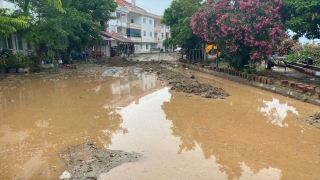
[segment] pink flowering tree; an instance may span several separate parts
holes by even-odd
[[[236,0],[207,0],[205,8],[201,8],[198,12],[193,15],[190,24],[194,34],[200,37],[208,43],[216,43],[223,52],[224,56],[229,60],[231,66],[237,69],[242,69],[245,64],[249,64],[252,62],[260,61],[275,52],[276,45],[280,43],[282,38],[286,33],[282,30],[283,26],[280,10],[282,6],[282,0]]]

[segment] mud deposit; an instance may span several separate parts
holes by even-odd
[[[305,121],[309,124],[314,126],[318,128],[319,130],[320,128],[320,112],[316,113],[312,115],[308,118],[302,119]]]
[[[168,62],[164,61],[157,62],[155,61],[151,61],[148,63],[143,63],[144,70],[147,72],[151,73],[155,72],[158,76],[158,80],[165,81],[169,83],[167,85],[171,87],[171,90],[175,90],[177,92],[191,93],[205,98],[220,99],[224,99],[229,96],[229,92],[228,94],[224,89],[212,86],[212,85],[205,83],[201,83],[195,80],[191,80],[195,78],[195,77],[191,72],[186,78],[186,76],[178,72],[174,71],[174,68],[177,68],[177,66],[173,64],[169,64]]]
[[[144,157],[140,154],[134,152],[130,153],[119,150],[100,149],[92,143],[87,143],[74,147],[69,147],[66,152],[61,153],[61,156],[64,160],[67,166],[66,171],[60,177],[60,179],[97,179],[100,174],[108,172],[111,169],[120,165],[124,163],[135,162],[140,160]]]
[[[76,70],[60,66],[58,72],[47,71],[39,73],[13,74],[0,74],[0,179],[32,179],[79,179],[122,180],[126,179],[139,180],[202,179],[241,180],[320,179],[320,158],[319,154],[320,140],[320,131],[314,125],[319,122],[318,115],[309,120],[313,125],[302,120],[319,111],[319,106],[313,105],[207,74],[181,67],[176,66],[176,61],[161,61],[154,57],[149,56],[151,60],[142,61],[148,57],[144,55],[137,59],[128,60],[120,58],[101,61],[75,61]],[[215,91],[216,98],[222,98],[227,96],[226,92],[232,94],[225,99],[212,99],[200,97],[208,91]],[[187,91],[193,94],[182,93]]]

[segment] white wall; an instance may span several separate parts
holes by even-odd
[[[18,7],[15,3],[4,0],[0,0],[0,8],[8,8],[13,11],[18,9]]]
[[[127,19],[127,23],[131,23],[132,18],[134,22],[133,23],[133,24],[137,24],[141,25],[142,24],[142,20],[140,15],[136,15],[136,14],[129,13]]]
[[[143,16],[141,16],[141,20],[142,24],[141,23],[142,42],[154,42],[154,19],[152,18],[147,17]],[[145,22],[143,21],[145,18]],[[147,32],[146,33],[146,34],[143,33]],[[150,23],[151,20],[151,25]]]

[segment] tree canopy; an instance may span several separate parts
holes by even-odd
[[[237,1],[225,0],[208,0],[206,7],[201,9],[193,15],[191,22],[192,32],[208,43],[215,43],[229,55],[231,63],[230,65],[238,69],[240,69],[251,60],[252,61],[260,60],[273,53],[276,44],[281,42],[281,37],[285,37],[285,33],[282,29],[283,25],[280,10],[282,6],[282,0],[276,0],[272,1],[266,0],[241,0]]]
[[[20,29],[27,28],[29,25],[27,21],[27,17],[23,16],[12,16],[14,15],[10,14],[10,10],[5,8],[0,8],[0,36],[4,36],[5,37],[15,32]]]
[[[30,22],[30,27],[24,31],[28,41],[33,43],[37,50],[38,60],[39,65],[43,57],[43,55],[46,50],[54,51],[60,53],[70,53],[72,49],[83,49],[86,44],[93,38],[100,39],[101,21],[107,21],[112,17],[110,12],[114,12],[117,5],[113,0],[64,0],[62,6],[65,12],[62,12],[54,6],[46,4],[45,2],[34,0],[30,0],[29,3],[31,15],[33,13],[32,19]],[[20,6],[23,7],[25,1],[21,1]]]
[[[193,34],[190,25],[190,17],[198,10],[201,5],[202,0],[173,0],[169,8],[166,9],[164,13],[163,17],[160,22],[170,26],[171,30],[170,29],[171,35],[170,40],[167,40],[166,43],[170,43],[172,45],[179,45],[184,47],[188,49],[191,49],[196,47],[200,47],[201,43],[198,43],[202,40]]]
[[[283,12],[288,13],[288,18],[285,24],[286,28],[291,30],[296,33],[296,37],[299,38],[297,37],[305,36],[310,39],[314,39],[316,38],[320,39],[320,1],[318,0],[283,0],[284,4],[284,8]]]
[[[40,0],[41,4],[48,5],[52,5],[58,10],[61,12],[65,12],[62,7],[62,3],[61,0]],[[29,10],[30,4],[32,0],[24,0],[19,2],[21,3],[19,4],[23,5],[21,6],[24,12],[28,14]]]

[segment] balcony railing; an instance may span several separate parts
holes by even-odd
[[[141,29],[141,25],[140,24],[128,23],[127,22],[127,27],[130,28],[136,28]]]
[[[141,42],[142,40],[142,38],[140,37],[129,37],[128,35],[128,39],[129,39],[136,42]]]

